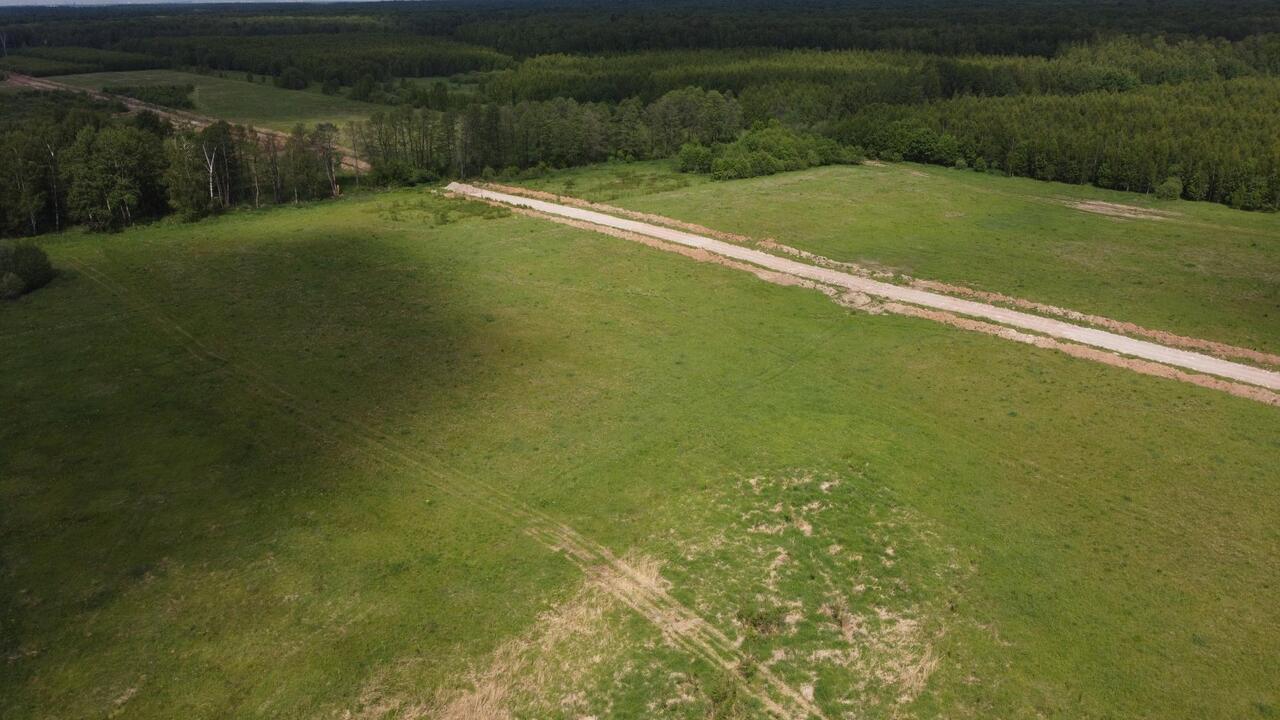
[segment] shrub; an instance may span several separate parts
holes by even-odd
[[[706,167],[706,153],[710,155],[710,171],[714,179],[734,179],[766,175],[824,165],[857,163],[862,160],[862,148],[847,148],[829,138],[796,132],[775,121],[765,124],[759,124],[733,142],[707,150],[699,146],[686,145],[681,151],[680,158],[681,170],[694,171],[699,167]]]
[[[968,169],[969,165],[967,161],[963,157],[958,159],[953,163],[953,168],[959,170],[963,170]]]
[[[301,90],[308,88],[309,82],[305,74],[299,69],[295,67],[288,67],[276,79],[276,85],[284,89]]]
[[[710,148],[700,143],[686,143],[681,148],[678,155],[680,172],[691,173],[709,173],[712,169],[713,154]]]
[[[1163,181],[1155,190],[1156,197],[1162,200],[1174,200],[1180,198],[1183,192],[1183,182],[1178,176],[1172,176]]]
[[[36,290],[51,281],[55,273],[46,253],[37,246],[29,242],[0,242],[0,297],[15,297],[23,293]]]
[[[17,297],[25,292],[26,285],[22,279],[16,274],[11,272],[0,274],[0,299],[11,299]]]

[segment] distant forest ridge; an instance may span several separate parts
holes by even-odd
[[[306,33],[380,29],[450,37],[520,56],[553,52],[590,53],[672,48],[744,47],[900,49],[945,54],[994,54],[1053,55],[1063,45],[1110,34],[1152,34],[1237,40],[1255,34],[1280,32],[1280,4],[1266,0],[1167,0],[1120,0],[1116,2],[1033,0],[927,0],[919,2],[792,0],[728,0],[624,1],[605,4],[583,0],[446,0],[439,2],[371,2],[117,5],[74,8],[74,21],[64,7],[0,8],[0,19],[15,45],[52,44],[106,47],[125,37],[174,37],[194,35]]]
[[[370,170],[361,182],[393,185],[462,177],[516,177],[595,162],[677,158],[682,169],[726,180],[858,159],[902,160],[1212,202],[1249,210],[1280,209],[1280,4],[1272,0],[1064,2],[1024,0],[894,2],[747,1],[621,2],[479,0],[475,2],[178,5],[0,9],[0,72],[94,82],[113,95],[253,124],[231,108],[293,107],[302,123],[285,137],[220,123],[199,130],[174,128],[155,116],[122,117],[114,107],[5,89],[0,123],[0,235],[35,235],[74,223],[109,230],[175,211],[192,218],[238,205],[291,202],[339,195],[337,156],[353,151]]]

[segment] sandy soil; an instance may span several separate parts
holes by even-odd
[[[1081,201],[1069,200],[1065,203],[1070,207],[1081,211],[1128,219],[1163,220],[1178,215],[1176,213],[1122,204],[1099,201]]]
[[[617,217],[592,210],[485,189],[461,183],[451,183],[447,189],[453,193],[528,209],[601,227],[615,229],[713,253],[723,257],[879,299],[982,320],[1148,361],[1215,376],[1276,391],[1280,389],[1280,373],[1094,328],[916,288],[894,285],[863,276],[826,267],[819,267],[705,236],[641,221]]]

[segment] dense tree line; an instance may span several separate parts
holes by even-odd
[[[1070,94],[1100,90],[1125,91],[1143,84],[1280,74],[1280,36],[1257,36],[1238,42],[1194,40],[1169,42],[1162,38],[1120,38],[1067,48],[1059,57],[980,57],[952,58],[913,53],[878,51],[748,50],[651,52],[600,56],[546,55],[532,58],[509,70],[491,74],[485,85],[488,95],[495,100],[535,100],[565,97],[591,101],[617,101],[635,95],[649,100],[669,90],[692,85],[740,94],[762,85],[795,84],[826,87],[827,103],[834,113],[875,102],[916,103],[962,95]]]
[[[1181,198],[1218,202],[1245,209],[1280,209],[1280,80],[1273,78],[1243,78],[1147,87],[1128,93],[1094,93],[1072,96],[1027,96],[991,99],[969,97],[925,105],[869,107],[843,122],[835,133],[842,141],[858,144],[883,157],[988,169],[1015,175],[1140,192],[1154,192],[1170,178],[1176,178]]]
[[[142,54],[82,47],[57,46],[53,47],[24,47],[4,54],[0,59],[0,67],[35,76],[149,69],[165,66],[167,62],[163,59]]]
[[[455,112],[405,108],[375,115],[367,122],[352,125],[355,148],[374,166],[377,179],[396,181],[447,176],[474,176],[489,172],[545,167],[564,167],[597,162],[612,158],[627,160],[671,156],[686,142],[709,144],[733,140],[743,127],[741,108],[735,99],[715,91],[690,88],[672,91],[647,106],[635,97],[618,104],[584,103],[565,98],[509,104],[477,103]]]
[[[0,9],[0,31],[7,31],[15,46],[66,45],[108,48],[125,39],[369,32],[399,32],[455,38],[521,57],[550,53],[593,53],[745,47],[903,50],[956,56],[990,54],[1053,56],[1063,45],[1087,41],[1104,34],[1141,34],[1238,39],[1255,34],[1280,32],[1280,7],[1269,0],[1218,0],[1209,13],[1203,0],[1118,0],[1104,4],[1087,0],[925,0],[904,5],[876,0],[681,0],[660,3],[638,0],[613,3],[606,10],[588,0],[440,0],[386,4],[372,8],[366,4],[336,3],[302,6],[290,3],[219,7],[170,5],[161,13],[147,7],[47,8]]]
[[[365,76],[384,81],[392,78],[449,76],[458,73],[507,67],[512,59],[492,49],[440,38],[376,33],[340,33],[234,37],[226,36],[130,40],[120,43],[122,47],[165,58],[176,65],[249,72],[261,75],[279,76],[291,68],[308,81],[321,83],[332,79],[343,85],[352,85]]]
[[[89,102],[80,97],[32,93],[17,96],[31,101],[12,105],[26,109],[0,113],[0,236],[25,236],[60,230],[78,223],[97,230],[116,229],[175,211],[192,218],[240,205],[292,202],[338,195],[338,129],[325,124],[309,131],[299,127],[285,139],[220,122],[198,131],[175,129],[150,112],[122,119],[111,105]]]
[[[189,9],[0,10],[0,38],[28,63],[149,62],[271,77],[279,87],[302,89],[318,82],[323,92],[397,107],[346,128],[347,140],[372,162],[376,179],[391,182],[676,155],[721,178],[829,162],[858,145],[877,155],[1220,202],[1251,210],[1276,208],[1277,87],[1280,83],[1280,6],[1261,0],[1227,0],[1211,12],[1198,0],[1118,0],[1106,4],[1036,0],[924,0],[907,8],[874,0],[677,0],[675,4],[625,0],[604,11],[584,0],[448,0],[436,3]],[[6,188],[5,232],[58,226],[67,218],[109,228],[174,208],[195,215],[250,201],[276,202],[337,192],[333,128],[296,132],[290,143],[229,128],[191,136],[111,120],[57,131],[64,154],[40,177],[36,129],[14,126],[7,146],[14,159]],[[181,88],[115,88],[120,92],[178,108],[188,102]],[[135,175],[160,167],[161,182],[107,183],[102,177]],[[162,136],[159,155],[145,133]],[[221,164],[200,156],[214,146]]]
[[[1255,34],[1280,32],[1280,8],[1265,0],[1226,0],[1215,3],[1211,12],[1198,0],[1168,0],[1158,3],[1135,0],[1102,3],[1082,1],[1052,2],[1036,0],[928,0],[908,4],[858,0],[831,2],[823,0],[702,0],[671,3],[624,2],[605,11],[585,2],[546,2],[495,11],[477,7],[473,21],[455,24],[449,29],[452,36],[519,56],[552,53],[590,54],[662,49],[698,49],[748,47],[901,50],[953,56],[992,54],[1052,56],[1064,45],[1092,40],[1100,35],[1147,33],[1180,37],[1207,37],[1237,40]],[[447,8],[408,9],[420,26],[440,33]]]

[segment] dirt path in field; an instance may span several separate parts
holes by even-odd
[[[601,203],[514,186],[485,182],[484,188],[600,212],[687,231],[696,234],[793,256],[810,263],[847,272],[852,274],[884,280],[946,295],[953,295],[1066,319],[1074,323],[1097,326],[1120,334],[1150,339],[1162,345],[1199,351],[1227,359],[1241,359],[1256,364],[1280,367],[1280,355],[1272,354],[1215,341],[1181,335],[1030,300],[931,280],[920,279],[885,268],[836,260],[780,243],[772,239],[761,239],[712,229],[697,224]]]
[[[121,103],[127,107],[131,113],[150,111],[178,126],[198,129],[202,129],[216,123],[219,119],[157,105],[132,98],[108,94],[97,90],[62,83],[44,78],[39,78],[9,72],[8,84],[33,90],[70,92],[82,94],[104,101]],[[358,172],[368,172],[371,168],[369,164],[359,159],[350,148],[338,147],[342,166]],[[290,135],[281,131],[244,125],[260,136],[268,136],[274,138],[283,145]]]
[[[1094,328],[913,287],[896,285],[838,269],[812,265],[706,236],[638,220],[619,217],[593,210],[452,182],[447,191],[480,200],[533,210],[546,215],[639,235],[711,253],[721,257],[887,302],[889,311],[902,312],[892,304],[943,313],[951,317],[975,319],[1020,331],[1028,331],[1051,338],[1108,352],[1129,363],[1129,358],[1227,379],[1230,383],[1210,383],[1206,385],[1272,404],[1280,404],[1280,373]],[[1153,374],[1148,367],[1139,365],[1133,368]],[[1180,372],[1175,378],[1184,380],[1190,374]],[[911,313],[934,319],[943,318]]]
[[[756,668],[752,677],[744,677],[737,669],[751,665],[732,638],[671,595],[650,570],[634,566],[602,544],[589,539],[570,526],[529,505],[499,487],[454,469],[447,463],[363,422],[322,412],[270,379],[267,372],[250,361],[232,360],[192,334],[160,308],[157,303],[122,284],[101,269],[87,262],[74,262],[70,265],[119,301],[130,314],[152,326],[212,372],[221,372],[254,398],[325,443],[355,451],[390,468],[415,473],[432,488],[488,515],[493,523],[519,528],[548,550],[561,554],[611,595],[653,625],[671,645],[737,679],[743,691],[758,701],[774,717],[791,720],[826,717],[809,697],[766,668]]]

